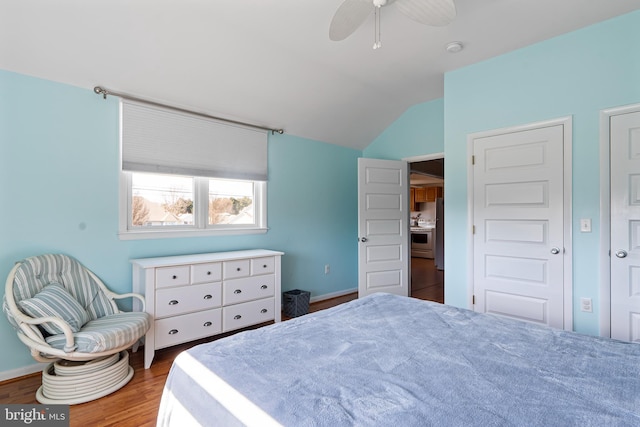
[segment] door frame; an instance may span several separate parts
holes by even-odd
[[[606,109],[600,111],[600,230],[600,284],[600,313],[599,332],[601,337],[611,337],[611,259],[610,255],[611,243],[611,234],[610,229],[611,225],[610,176],[610,120],[612,116],[631,113],[640,112],[640,104],[632,104]]]
[[[563,163],[564,167],[563,176],[563,201],[564,205],[563,220],[564,259],[563,274],[563,329],[568,330],[573,330],[573,273],[572,223],[572,115],[549,120],[467,134],[467,225],[469,239],[467,243],[467,300],[468,308],[473,310],[474,276],[474,246],[473,242],[474,236],[473,232],[474,220],[474,195],[473,190],[474,186],[472,157],[475,139],[500,135],[510,133],[531,130],[539,128],[563,125]]]
[[[416,162],[444,159],[445,157],[444,152],[439,152],[441,153],[436,153],[407,157],[400,159],[407,162],[409,166],[408,171],[409,176],[410,174],[410,164]],[[411,243],[409,240],[409,274],[411,271],[412,266],[411,251]],[[409,296],[411,296],[412,288],[412,278],[410,274],[409,279]],[[446,180],[443,187],[443,197],[445,192]],[[409,200],[409,195],[407,195],[407,200]],[[446,280],[444,284],[446,290]],[[446,259],[445,264],[446,266]],[[410,231],[409,234],[410,237]],[[444,237],[444,231],[443,234]]]

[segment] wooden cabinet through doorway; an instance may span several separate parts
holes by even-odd
[[[435,202],[436,199],[442,197],[443,191],[442,193],[443,188],[441,187],[426,187],[425,201],[428,202]]]
[[[410,187],[410,211],[416,211],[417,209],[417,207],[415,197],[415,187]]]
[[[410,207],[411,211],[419,210],[417,205],[418,203],[433,202],[438,198],[441,198],[443,193],[443,189],[441,186],[435,187],[410,187]]]
[[[415,190],[415,201],[416,203],[420,203],[427,202],[427,188],[425,187],[416,187]]]

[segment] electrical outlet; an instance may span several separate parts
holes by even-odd
[[[590,298],[581,298],[581,311],[586,312],[592,312],[592,299]]]
[[[330,265],[328,264],[326,264],[324,268],[324,274],[326,275],[330,273]]]

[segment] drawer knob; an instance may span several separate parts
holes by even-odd
[[[173,275],[172,278],[173,279],[177,279],[177,275]]]
[[[205,274],[210,275],[212,274],[211,271],[206,271],[208,272]]]
[[[261,312],[262,314],[267,313],[268,310],[266,309],[262,309]]]
[[[261,289],[263,289],[263,290],[268,288],[268,286],[267,285],[263,285],[262,284]]]
[[[267,265],[265,264],[264,263],[263,268],[267,268]]]
[[[172,300],[167,304],[172,305],[176,305],[180,302],[176,300]]]
[[[241,271],[241,268],[239,267],[238,266],[237,271]]]
[[[213,323],[208,321],[204,323],[203,326],[208,327],[212,325],[212,324]]]
[[[236,289],[235,291],[234,289],[234,294],[240,294],[242,291],[240,289]]]
[[[237,315],[233,317],[235,318],[233,319],[237,320],[241,319],[242,316],[241,315]]]
[[[178,330],[177,329],[173,329],[168,332],[171,335],[177,334],[178,332]]]
[[[204,296],[204,299],[207,300],[212,299],[212,295],[207,294],[207,295]]]

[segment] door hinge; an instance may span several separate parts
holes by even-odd
[[[475,295],[473,295],[472,298],[472,305],[475,305]]]
[[[472,234],[475,234],[476,230],[475,225],[473,225],[472,228]]]
[[[475,165],[475,155],[472,155],[471,158],[471,164],[474,165]]]

